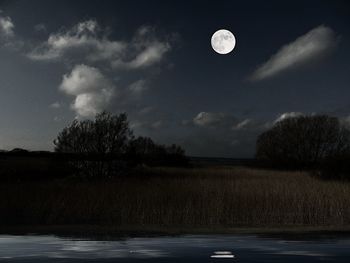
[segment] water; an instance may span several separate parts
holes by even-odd
[[[22,236],[0,235],[0,262],[33,262],[37,263],[46,262],[54,263],[63,262],[67,263],[80,262],[170,262],[296,262],[350,262],[350,237],[322,237],[303,239],[289,239],[278,237],[262,237],[250,235],[190,235],[174,237],[155,237],[131,238],[107,241],[89,240],[62,238],[54,236],[40,236],[34,235]]]

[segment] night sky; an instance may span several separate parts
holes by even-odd
[[[33,150],[53,150],[53,140],[60,130],[76,118],[91,118],[98,112],[105,109],[113,113],[127,112],[132,127],[136,135],[149,136],[159,143],[176,143],[184,147],[188,155],[222,157],[250,157],[254,155],[255,141],[258,134],[272,126],[276,121],[293,116],[325,113],[340,117],[344,123],[350,122],[350,5],[345,1],[132,1],[0,1],[0,149],[25,148]],[[210,40],[213,33],[222,28],[229,30],[235,35],[237,42],[235,49],[227,55],[216,54],[211,47]]]

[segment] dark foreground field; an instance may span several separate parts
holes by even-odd
[[[74,226],[79,225],[87,229],[92,226],[133,230],[148,229],[188,229],[208,229],[276,227],[325,227],[341,229],[350,227],[350,183],[337,181],[324,181],[311,177],[305,172],[289,172],[262,170],[240,167],[218,167],[189,169],[173,168],[150,168],[131,175],[105,181],[83,181],[75,179],[58,179],[53,181],[29,182],[16,182],[0,183],[0,231],[5,233],[7,229],[29,229],[33,226],[49,227],[54,226]]]

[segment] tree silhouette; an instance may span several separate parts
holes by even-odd
[[[125,153],[128,144],[133,136],[128,124],[126,112],[118,115],[113,115],[105,111],[96,115],[95,120],[82,120],[80,121],[76,119],[67,127],[60,132],[56,140],[54,140],[55,148],[55,152],[74,153],[113,154],[120,154]]]
[[[166,166],[188,166],[188,160],[185,155],[185,151],[179,146],[174,144],[168,146],[157,144],[149,137],[141,137],[131,140],[129,146],[128,153],[131,159],[135,160],[139,163],[155,166],[159,165]]]
[[[126,114],[122,113],[118,115],[113,115],[105,111],[96,115],[95,120],[75,120],[67,127],[62,130],[54,141],[55,147],[55,151],[59,153],[71,153],[90,157],[94,155],[95,159],[83,159],[75,160],[70,162],[75,171],[81,175],[89,177],[102,176],[111,176],[119,173],[125,165],[125,161],[122,160],[121,156],[126,153],[130,141],[133,137],[132,131],[130,130]]]
[[[258,137],[256,147],[256,157],[260,160],[281,167],[297,168],[318,167],[326,162],[326,160],[337,158],[348,154],[350,147],[350,132],[341,124],[337,118],[324,115],[316,116],[302,116],[285,119],[276,123],[271,129],[263,133]]]
[[[126,172],[130,166],[138,165],[142,164],[154,166],[184,166],[189,163],[182,148],[176,145],[166,146],[154,143],[152,139],[147,137],[139,137],[135,138],[127,120],[127,116],[124,112],[118,115],[113,115],[105,111],[96,115],[95,120],[75,120],[67,127],[62,130],[54,141],[56,153],[68,153],[73,155],[69,162],[73,169],[75,174],[89,177],[104,176],[110,176]]]

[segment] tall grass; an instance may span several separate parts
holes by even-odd
[[[287,172],[251,169],[242,167],[220,167],[191,169],[159,168],[149,169],[141,175],[118,178],[109,181],[85,182],[70,180],[62,180],[47,182],[8,183],[0,185],[0,224],[41,224],[45,225],[58,224],[97,224],[117,226],[129,225],[148,226],[233,226],[241,226],[324,225],[335,225],[339,226],[350,225],[350,183],[317,180],[304,172]]]

